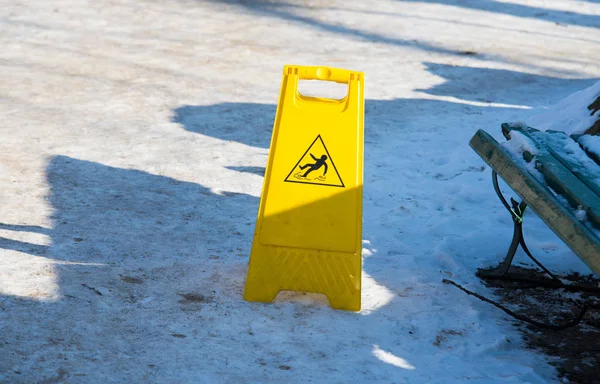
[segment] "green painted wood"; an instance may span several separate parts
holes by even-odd
[[[579,146],[577,142],[572,140],[568,135],[563,132],[553,131],[547,131],[546,136],[542,133],[535,133],[534,137],[543,141],[552,155],[556,158],[566,167],[572,172],[589,188],[597,195],[600,196],[600,166],[588,156],[586,152]],[[570,151],[565,151],[566,147]]]
[[[538,152],[534,157],[535,167],[544,177],[548,185],[556,192],[565,198],[573,208],[577,209],[580,207],[584,209],[588,218],[594,227],[600,229],[600,168],[591,160],[587,156],[583,150],[564,133],[555,131],[542,132],[529,127],[521,128],[505,127],[503,124],[503,132],[507,132],[509,137],[512,132],[519,132],[528,138],[536,148]]]
[[[549,130],[545,132],[537,130],[531,127],[527,127],[525,131],[521,128],[512,127],[505,122],[502,126],[503,132],[506,138],[510,139],[509,132],[515,130],[530,136],[532,140],[545,144],[552,155],[556,158],[568,168],[583,182],[598,195],[600,195],[600,168],[594,159],[589,157],[590,153],[584,150],[577,140],[584,135],[579,134],[568,136],[565,132]],[[574,153],[566,153],[565,148],[567,145]],[[584,160],[574,158],[574,156],[588,157]],[[570,145],[571,141],[576,143],[578,146]]]
[[[491,136],[482,130],[478,130],[469,143],[475,152],[491,167],[495,170],[498,174],[559,237],[600,277],[600,239],[595,233],[576,218],[573,213],[556,198],[547,187],[542,184],[531,174],[504,148]]]
[[[557,160],[552,156],[550,156],[542,162],[536,162],[536,167],[544,176],[546,181],[551,188],[566,199],[574,209],[583,208],[586,212],[587,217],[594,227],[600,229],[600,197],[597,195],[583,183],[569,170],[565,167]]]

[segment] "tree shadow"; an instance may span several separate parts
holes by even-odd
[[[0,223],[0,230],[20,231],[25,232],[30,232],[44,234],[49,234],[51,230],[47,228],[39,226],[27,225],[16,225],[12,224]]]
[[[398,46],[416,47],[424,51],[449,55],[463,55],[465,52],[450,49],[413,39],[409,40],[388,36],[381,34],[347,26],[327,22],[311,17],[296,11],[307,7],[308,6],[288,1],[258,0],[257,1],[235,0],[209,0],[213,2],[238,7],[247,12],[255,13],[261,16],[267,16],[297,23],[307,26],[314,29],[367,41]]]
[[[223,243],[223,235],[233,233],[250,235],[249,225],[253,222],[258,204],[257,198],[248,195],[233,193],[219,195],[200,185],[129,169],[122,169],[62,156],[53,157],[48,167],[47,176],[51,191],[50,201],[55,210],[52,219],[55,224],[52,232],[53,246],[53,258],[72,261],[89,261],[112,264],[118,262],[124,265],[136,265],[146,258],[185,260],[203,257],[215,249],[227,248],[227,243]]]
[[[425,62],[426,70],[442,79],[440,83],[429,88],[416,90],[428,95],[455,98],[456,102],[443,100],[427,99],[365,100],[365,141],[367,145],[386,139],[384,135],[397,135],[402,126],[402,135],[425,134],[447,128],[437,124],[421,127],[419,131],[411,132],[407,127],[407,123],[428,119],[431,113],[446,116],[454,114],[464,114],[481,115],[492,108],[494,113],[505,113],[506,119],[510,119],[536,112],[559,101],[573,92],[583,89],[597,82],[596,78],[570,79],[524,73],[516,71],[442,64]],[[216,105],[198,106],[183,106],[174,110],[172,121],[179,124],[186,130],[222,140],[242,143],[246,145],[265,149],[269,148],[276,105],[272,104],[246,103],[221,103]],[[492,105],[495,103],[503,104],[501,108]],[[466,133],[470,134],[474,128],[469,128]],[[498,126],[504,120],[498,120]],[[478,104],[464,103],[466,101]]]
[[[47,165],[47,179],[50,189],[49,201],[53,208],[52,229],[22,225],[0,224],[0,229],[47,234],[51,238],[52,246],[43,246],[0,239],[0,247],[54,260],[42,271],[52,270],[56,300],[40,298],[34,291],[31,297],[0,295],[0,371],[0,381],[58,382],[79,372],[81,376],[114,377],[108,354],[116,353],[129,359],[136,355],[140,336],[168,346],[176,339],[163,327],[157,327],[154,311],[168,311],[164,326],[185,323],[184,319],[214,298],[222,290],[239,300],[245,275],[245,260],[249,253],[258,203],[257,197],[235,193],[218,194],[200,185],[136,170],[118,168],[64,156],[54,156]],[[145,374],[148,364],[160,365],[150,347],[140,374]],[[13,276],[12,284],[25,284],[26,274]],[[218,271],[228,277],[220,285]],[[87,361],[88,366],[74,365],[76,361]],[[29,360],[42,353],[43,360]]]
[[[0,248],[3,249],[12,250],[20,252],[27,253],[38,256],[43,255],[48,251],[49,247],[42,245],[10,239],[2,237],[0,237]]]
[[[181,125],[185,130],[217,138],[221,140],[239,142],[249,146],[264,148],[268,148],[270,143],[272,124],[276,109],[276,105],[270,104],[246,103],[222,103],[217,105],[199,106],[183,106],[175,109],[172,121]]]
[[[146,259],[157,265],[162,259],[166,264],[187,263],[194,264],[207,262],[210,256],[222,257],[245,256],[249,253],[248,241],[251,237],[259,199],[248,195],[235,193],[217,194],[200,185],[130,169],[122,169],[64,156],[54,156],[47,166],[47,178],[50,188],[49,200],[53,208],[53,229],[31,226],[0,223],[0,229],[50,235],[52,246],[0,238],[0,247],[59,261],[56,272],[59,295],[74,295],[82,290],[80,285],[92,281],[110,281],[106,275],[113,267],[123,271],[143,267]]]
[[[266,168],[265,167],[249,166],[229,166],[225,168],[232,170],[240,172],[249,173],[254,174],[260,176],[264,176]]]
[[[0,249],[4,249],[13,250],[38,256],[45,255],[49,248],[48,246],[31,243],[22,241],[5,238],[0,235]],[[4,230],[14,232],[20,232],[35,233],[49,235],[51,230],[40,226],[23,225],[19,225],[0,223],[0,230]]]
[[[536,107],[546,106],[554,101],[548,99],[548,94],[555,101],[560,100],[572,93],[586,88],[600,79],[593,78],[568,79],[500,69],[448,65],[429,62],[424,62],[427,71],[444,79],[442,83],[427,89],[418,89],[418,91],[433,95],[454,97],[460,99],[481,102],[489,102]],[[532,98],[532,94],[540,95],[536,98]]]
[[[409,2],[430,3],[453,6],[469,9],[508,15],[524,18],[528,18],[560,24],[574,25],[595,28],[600,28],[600,16],[595,15],[581,14],[574,11],[562,11],[536,7],[527,5],[495,1],[467,0],[398,0],[401,2]]]

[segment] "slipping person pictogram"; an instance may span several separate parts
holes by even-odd
[[[344,184],[341,179],[335,164],[321,136],[318,135],[301,157],[284,181],[291,182],[344,188]],[[322,154],[318,157],[313,154]]]
[[[301,176],[305,178],[313,171],[315,171],[319,169],[323,166],[324,166],[323,179],[327,173],[328,170],[328,166],[326,162],[327,158],[327,156],[326,155],[322,155],[318,160],[314,155],[310,154],[310,155],[316,163],[312,164],[308,164],[298,166],[302,170],[309,168],[309,169]]]

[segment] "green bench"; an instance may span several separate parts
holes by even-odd
[[[492,179],[495,190],[502,202],[513,218],[514,230],[513,239],[505,259],[499,267],[480,273],[484,277],[499,277],[507,274],[517,249],[520,244],[526,254],[539,266],[556,280],[559,280],[531,255],[524,241],[522,228],[524,211],[528,206],[600,277],[600,155],[597,150],[598,145],[589,145],[593,141],[600,140],[600,136],[582,135],[568,135],[563,132],[553,131],[542,131],[520,124],[503,123],[502,132],[507,141],[501,144],[483,130],[478,130],[469,143],[472,148],[492,169]],[[522,201],[518,202],[511,198],[510,205],[502,194],[498,185],[498,175],[519,195]]]

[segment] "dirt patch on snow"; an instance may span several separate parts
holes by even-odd
[[[564,382],[589,384],[600,383],[600,287],[600,280],[590,275],[571,274],[560,278],[566,283],[580,285],[591,289],[598,288],[598,292],[575,292],[559,288],[544,287],[537,283],[529,283],[522,281],[494,280],[484,280],[487,286],[493,289],[502,299],[502,304],[512,311],[541,323],[559,325],[576,319],[586,304],[589,308],[578,324],[561,330],[538,327],[515,319],[515,324],[523,334],[528,347],[541,351],[548,356],[549,363],[557,368],[559,376]],[[511,267],[511,275],[523,280],[528,279],[534,281],[548,281],[548,277],[537,271],[518,267]]]

